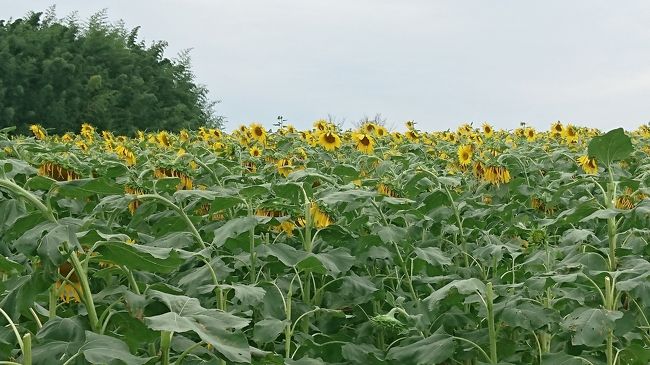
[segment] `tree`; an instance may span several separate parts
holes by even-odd
[[[32,12],[19,19],[0,20],[0,128],[16,125],[19,132],[25,133],[29,124],[37,123],[54,132],[78,131],[81,123],[88,122],[103,130],[108,130],[121,134],[132,134],[138,130],[164,130],[177,131],[184,128],[195,128],[201,125],[221,127],[222,119],[214,114],[214,102],[209,100],[207,88],[197,84],[191,70],[188,52],[182,52],[176,61],[163,56],[167,43],[163,41],[154,42],[148,46],[138,38],[139,26],[129,31],[122,22],[108,23],[105,10],[97,13],[84,22],[80,22],[75,12],[63,19],[57,19],[54,8],[50,8],[47,12]]]

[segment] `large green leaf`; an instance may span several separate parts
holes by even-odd
[[[454,353],[455,348],[454,340],[449,336],[445,334],[436,334],[412,343],[392,347],[388,352],[386,358],[402,364],[423,365],[440,364],[450,358]]]
[[[98,247],[96,251],[101,254],[101,260],[112,262],[119,265],[123,265],[132,270],[140,270],[149,272],[168,273],[178,269],[179,267],[190,255],[189,253],[182,253],[182,251],[171,248],[167,248],[130,244],[119,241],[107,241]]]
[[[605,340],[609,331],[614,329],[614,322],[623,317],[623,313],[616,311],[609,311],[605,309],[593,308],[587,308],[583,307],[575,310],[568,316],[561,325],[572,333],[572,343],[575,345],[584,345],[592,347],[600,346]]]
[[[603,135],[592,138],[588,146],[588,152],[589,156],[594,157],[601,163],[607,166],[608,165],[615,161],[627,158],[634,150],[630,137],[625,134],[623,128],[617,128]]]
[[[83,355],[86,361],[91,364],[107,364],[117,360],[121,361],[128,365],[141,365],[147,363],[151,357],[145,357],[135,356],[130,353],[126,344],[120,340],[116,338],[108,336],[96,334],[90,331],[86,331],[86,341],[79,350]]]

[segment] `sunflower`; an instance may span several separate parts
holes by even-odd
[[[132,187],[127,185],[126,187],[125,185],[125,193],[135,195],[140,195],[144,194],[144,191],[140,188],[136,187]],[[129,212],[130,210],[131,215],[134,215],[137,209],[140,205],[140,201],[136,199],[134,199],[129,202],[128,206]]]
[[[615,204],[616,209],[627,210],[634,208],[635,204],[633,198],[633,192],[631,188],[627,187],[623,190],[623,194],[619,195],[616,199]]]
[[[67,133],[66,133],[61,137],[61,141],[65,143],[68,143],[73,141],[74,139],[74,134],[73,134],[69,132]]]
[[[29,129],[34,135],[36,139],[43,140],[46,138],[47,134],[43,127],[37,124],[33,124],[35,125],[30,125]]]
[[[472,126],[466,122],[458,127],[457,132],[460,135],[469,135],[473,130]]]
[[[397,197],[397,195],[393,189],[389,186],[387,184],[381,183],[377,185],[377,191],[382,195],[388,196],[391,197]]]
[[[405,133],[407,139],[408,139],[411,141],[416,142],[419,140],[419,136],[418,133],[413,130],[410,130]]]
[[[529,127],[525,129],[524,134],[528,142],[533,142],[536,138],[537,137],[535,129],[531,127]]]
[[[508,183],[511,179],[510,172],[506,167],[502,166],[489,166],[484,168],[483,178],[485,181],[498,186],[503,183]]]
[[[468,165],[471,161],[472,155],[473,154],[471,145],[462,145],[458,147],[458,159],[460,164],[464,166]]]
[[[114,137],[112,133],[109,131],[102,131],[102,137],[104,140],[105,141],[113,141]]]
[[[555,136],[560,136],[562,133],[564,129],[564,128],[561,122],[559,120],[551,125],[551,133]]]
[[[597,174],[598,170],[598,168],[596,160],[586,155],[581,156],[577,158],[577,163],[583,170],[586,174]]]
[[[323,148],[329,151],[332,151],[341,146],[341,140],[339,136],[335,133],[330,131],[326,131],[328,132],[321,133],[319,137],[318,141]]]
[[[491,125],[487,123],[483,123],[482,127],[483,133],[486,136],[484,137],[488,137],[488,138],[492,136],[494,132],[492,127]]]
[[[73,270],[71,263],[65,262],[58,268],[59,274],[68,279],[64,282],[60,281],[62,280],[57,280],[56,285],[57,292],[62,302],[68,303],[72,300],[78,303],[81,302],[80,295],[82,288],[78,277],[76,273],[71,271]]]
[[[361,128],[362,134],[364,130],[366,134],[373,134],[377,127],[377,125],[371,122],[366,122]]]
[[[81,133],[80,131],[81,136],[87,140],[88,142],[92,142],[94,140],[95,134],[95,128],[91,125],[87,123],[83,123],[81,126]]]
[[[158,133],[155,138],[159,145],[163,147],[167,147],[170,146],[170,142],[168,133],[166,131],[162,131]]]
[[[292,172],[292,163],[290,159],[282,159],[277,162],[276,166],[277,166],[278,173],[284,176],[285,177]]]
[[[327,227],[333,223],[330,217],[324,212],[323,212],[315,202],[312,202],[310,208],[310,214],[312,219],[312,223],[316,228],[321,229]]]
[[[261,124],[256,123],[252,123],[250,126],[250,131],[252,135],[252,138],[263,144],[266,142],[267,135],[267,131],[265,130]]]
[[[193,190],[193,181],[189,176],[182,172],[173,169],[165,168],[157,168],[154,172],[154,176],[158,179],[168,177],[176,177],[180,179],[179,183],[176,187],[177,190]]]
[[[260,157],[262,154],[262,150],[257,147],[258,146],[253,146],[253,147],[249,149],[249,152],[250,156],[255,157]]]
[[[287,220],[274,227],[274,231],[277,233],[283,232],[289,237],[293,237],[293,230],[295,229],[296,225],[292,222],[288,220]]]
[[[81,176],[71,169],[65,167],[55,162],[44,162],[39,168],[38,174],[42,176],[46,176],[58,181],[69,181],[76,180],[81,178]]]
[[[405,123],[405,124],[408,130],[415,130],[415,122],[412,120],[410,120]]]
[[[571,125],[567,125],[564,129],[562,133],[562,137],[563,136],[567,143],[576,143],[578,140],[578,135],[575,127]]]
[[[374,140],[369,134],[361,133],[355,133],[351,136],[355,144],[356,149],[361,152],[368,154],[372,153],[374,148]]]
[[[383,137],[387,135],[388,135],[388,130],[383,126],[377,126],[375,130],[375,135],[378,137]]]
[[[184,129],[180,131],[179,137],[180,141],[185,142],[189,141],[190,140],[190,136],[188,131]]]
[[[324,119],[320,119],[314,122],[314,128],[318,131],[324,131],[329,129],[329,123]]]
[[[123,159],[127,164],[127,166],[132,166],[136,164],[136,158],[133,152],[124,146],[122,145],[118,145],[115,149],[115,151],[119,157]]]
[[[89,151],[89,147],[88,146],[85,142],[80,140],[80,141],[75,142],[75,145],[85,153],[86,153]]]

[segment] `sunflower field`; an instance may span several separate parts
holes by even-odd
[[[102,132],[85,123],[78,134],[52,135],[36,124],[31,127],[32,136],[10,136],[10,129],[0,130],[0,364],[128,364],[214,364],[360,365],[501,364],[650,364],[650,127],[605,132],[556,122],[545,132],[526,126],[510,131],[466,124],[453,131],[425,132],[409,121],[404,132],[393,132],[370,122],[355,130],[344,130],[321,119],[309,131],[283,125],[273,132],[256,123],[227,133],[214,129],[136,134],[133,138]]]

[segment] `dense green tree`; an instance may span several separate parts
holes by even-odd
[[[187,52],[183,52],[174,60],[164,57],[167,42],[159,41],[148,45],[137,39],[139,27],[128,31],[122,22],[108,23],[105,11],[99,12],[83,23],[73,14],[63,19],[57,19],[54,9],[50,8],[46,13],[34,12],[15,20],[0,20],[0,127],[17,126],[20,132],[25,132],[29,124],[38,123],[55,132],[78,131],[81,123],[88,122],[100,128],[123,134],[131,134],[138,130],[176,130],[204,125],[220,126],[222,120],[213,113],[214,103],[207,98],[207,89],[195,82]]]

